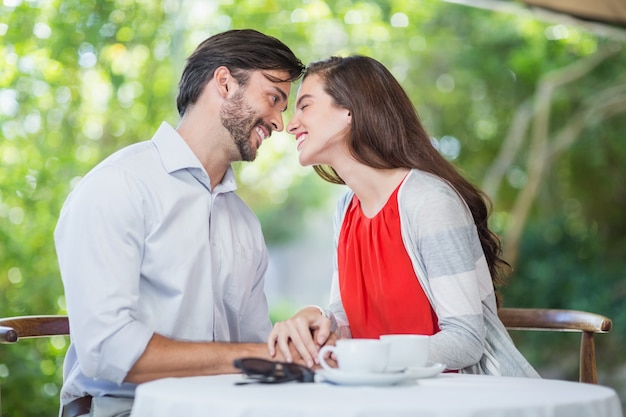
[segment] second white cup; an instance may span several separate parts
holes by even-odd
[[[323,346],[320,350],[318,356],[322,367],[327,370],[337,371],[337,369],[330,366],[326,361],[326,357],[327,353],[334,353],[338,365],[339,371],[347,373],[378,373],[385,372],[388,362],[390,351],[390,344],[384,341],[377,339],[341,339],[337,341],[336,346]]]
[[[380,340],[390,344],[390,352],[387,371],[398,371],[406,369],[423,367],[427,365],[429,354],[429,336],[413,334],[391,334],[380,336]]]

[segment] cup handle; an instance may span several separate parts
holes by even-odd
[[[328,352],[332,353],[335,351],[336,347],[331,345],[324,345],[320,350],[318,354],[318,358],[322,367],[326,370],[332,371],[336,371],[336,369],[330,366],[326,361],[325,357]]]

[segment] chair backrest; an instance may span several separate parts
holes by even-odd
[[[12,343],[16,342],[21,338],[45,337],[59,335],[69,335],[69,324],[68,317],[64,315],[33,315],[27,316],[0,318],[0,343]]]
[[[572,332],[581,332],[579,375],[579,382],[597,383],[597,371],[594,338],[595,333],[606,333],[611,330],[612,322],[608,317],[593,313],[575,310],[549,309],[523,308],[500,308],[498,313],[501,320],[507,329],[519,330],[565,331]]]

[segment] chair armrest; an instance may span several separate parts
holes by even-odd
[[[0,326],[0,343],[13,343],[17,341],[18,337],[17,333],[14,329],[10,327]]]
[[[69,335],[70,333],[68,317],[63,315],[31,315],[27,316],[0,318],[0,343],[12,343],[22,338],[45,337],[59,335]]]
[[[554,309],[514,308],[501,308],[498,312],[500,319],[507,328],[516,329],[548,330],[565,331],[576,331],[598,333],[606,333],[610,331],[612,326],[612,321],[607,317],[597,314],[583,311]]]

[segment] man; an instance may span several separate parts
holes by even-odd
[[[61,392],[62,416],[79,416],[93,411],[99,416],[128,415],[136,384],[158,378],[216,374],[235,372],[232,359],[249,356],[269,357],[265,343],[271,328],[263,282],[269,259],[258,219],[237,195],[231,162],[254,160],[259,146],[275,131],[283,130],[282,112],[286,109],[291,82],[297,80],[305,67],[281,41],[252,30],[233,30],[207,38],[189,57],[180,80],[177,104],[181,119],[176,129],[164,122],[150,141],[139,142],[117,152],[95,167],[70,194],[62,210],[55,232],[55,242],[66,296],[72,339],[64,364],[64,384]]]

